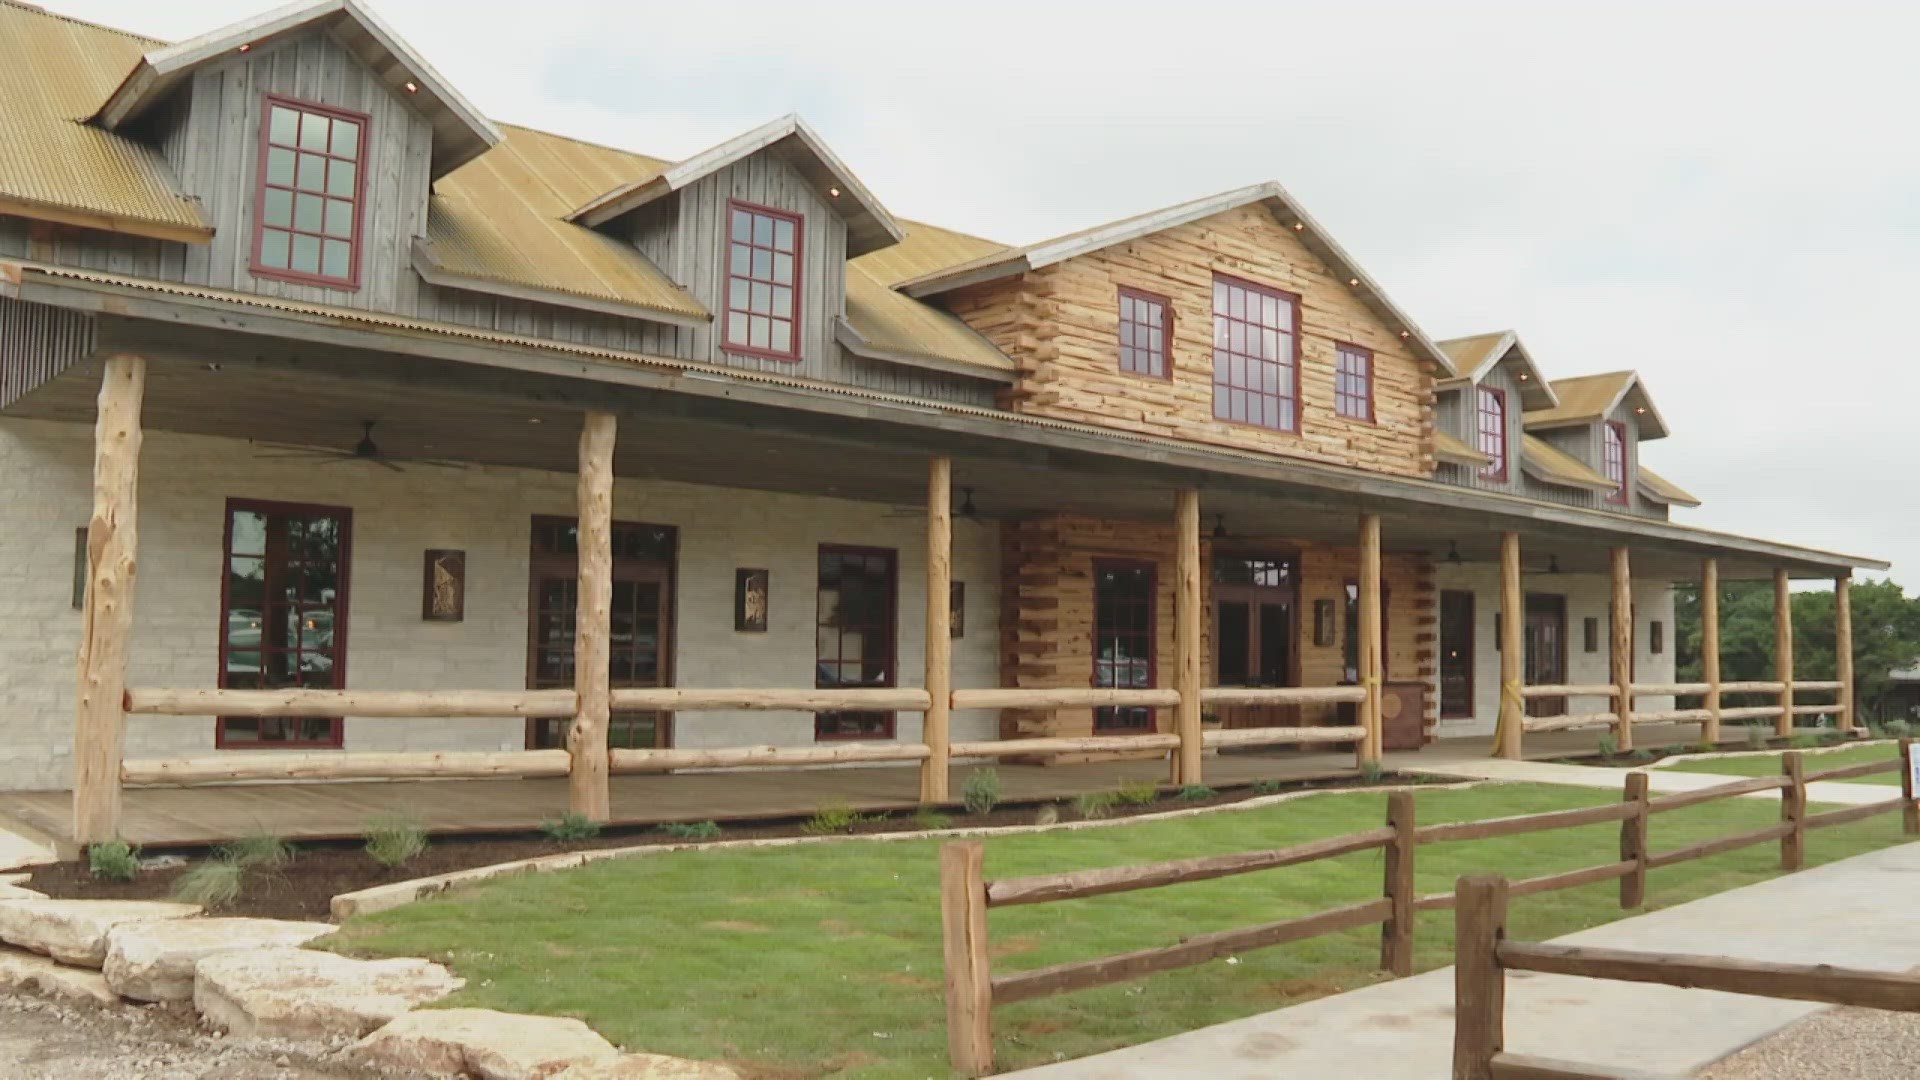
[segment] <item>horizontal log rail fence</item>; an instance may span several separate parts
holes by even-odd
[[[1777,839],[1781,844],[1781,870],[1798,870],[1804,862],[1805,832],[1901,810],[1906,835],[1920,834],[1920,805],[1914,798],[1911,739],[1901,739],[1898,758],[1806,773],[1799,752],[1783,754],[1782,775],[1741,779],[1704,789],[1652,798],[1646,772],[1626,773],[1621,803],[1479,820],[1418,825],[1413,791],[1390,791],[1384,827],[1280,848],[998,880],[987,880],[981,841],[955,841],[940,848],[940,886],[950,1063],[969,1077],[993,1071],[991,1011],[994,1007],[1205,963],[1213,959],[1375,924],[1381,925],[1380,968],[1399,978],[1413,973],[1415,913],[1456,908],[1462,901],[1458,891],[1420,896],[1414,891],[1417,849],[1435,843],[1488,839],[1616,822],[1621,826],[1617,860],[1502,884],[1504,895],[1524,896],[1618,880],[1623,910],[1644,904],[1648,871]],[[1182,884],[1292,866],[1375,849],[1385,851],[1382,896],[1286,920],[1186,937],[1175,944],[997,976],[991,970],[987,912],[995,908],[1070,900]],[[1650,821],[1653,815],[1773,789],[1782,792],[1782,823],[1658,852],[1650,849]],[[1902,775],[1901,793],[1892,799],[1808,815],[1806,785],[1897,771]]]
[[[1907,1012],[1920,1012],[1920,975],[1840,968],[1824,965],[1783,964],[1717,957],[1594,948],[1513,941],[1505,938],[1507,900],[1516,890],[1503,878],[1492,876],[1461,877],[1456,892],[1455,1029],[1452,1076],[1456,1080],[1624,1080],[1640,1074],[1504,1051],[1505,978],[1509,970],[1713,990],[1727,993]]]

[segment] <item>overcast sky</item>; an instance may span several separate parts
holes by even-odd
[[[1268,178],[1282,181],[1434,338],[1515,327],[1550,376],[1637,368],[1674,432],[1645,449],[1645,461],[1707,502],[1675,517],[1693,524],[1894,560],[1895,574],[1920,565],[1920,512],[1909,489],[1920,389],[1909,328],[1920,292],[1920,148],[1912,108],[1920,98],[1920,4],[1359,3],[804,2],[668,3],[646,0],[370,0],[379,13],[489,116],[661,156],[682,157],[786,112],[801,112],[895,214],[1020,243]],[[42,0],[51,9],[173,40],[267,9],[252,0]]]

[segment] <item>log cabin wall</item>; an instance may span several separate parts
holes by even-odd
[[[1156,567],[1155,686],[1170,686],[1177,659],[1174,649],[1175,558],[1173,525],[1061,516],[1002,525],[1001,685],[1023,689],[1090,686],[1093,667],[1094,567],[1097,560],[1122,559],[1150,562]],[[1235,538],[1224,545],[1202,537],[1202,684],[1214,685],[1214,609],[1211,565],[1214,551],[1298,556],[1300,572],[1299,602],[1296,609],[1300,686],[1333,686],[1343,682],[1345,662],[1345,585],[1358,579],[1358,548],[1305,543],[1281,538]],[[1427,682],[1427,727],[1437,719],[1434,631],[1436,598],[1432,566],[1424,556],[1388,553],[1382,557],[1387,630],[1386,673],[1387,680]],[[1092,709],[1065,709],[1056,711],[1004,710],[1000,722],[1001,738],[1078,737],[1094,734]],[[1316,600],[1332,601],[1336,621],[1332,645],[1315,644],[1313,620]],[[1301,706],[1298,722],[1310,725],[1335,723],[1338,706]],[[1171,731],[1172,710],[1158,710],[1157,730]]]
[[[1001,398],[1010,409],[1166,437],[1289,455],[1408,476],[1432,475],[1433,372],[1263,205],[1249,205],[1008,279],[949,293],[948,307],[1016,361],[1018,380]],[[1294,434],[1213,419],[1212,284],[1218,272],[1297,294],[1301,299],[1300,431]],[[1174,324],[1170,380],[1126,373],[1118,367],[1118,288],[1124,285],[1170,298]],[[1375,423],[1338,417],[1334,407],[1334,352],[1339,342],[1373,351]]]

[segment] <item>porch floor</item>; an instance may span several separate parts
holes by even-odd
[[[568,804],[565,778],[238,784],[187,788],[138,788],[124,792],[123,837],[144,848],[205,847],[261,830],[293,840],[344,839],[361,836],[370,817],[402,813],[436,834],[524,832],[561,815]],[[679,821],[736,821],[808,815],[827,804],[843,803],[864,811],[912,809],[918,798],[918,770],[909,766],[782,771],[756,770],[668,775],[616,776],[611,781],[613,825],[628,827]],[[1166,781],[1164,759],[1051,766],[999,764],[1005,802],[1025,802],[1068,798],[1138,780]],[[1204,771],[1210,785],[1228,787],[1269,779],[1295,781],[1352,775],[1352,752],[1227,753],[1206,759]],[[0,793],[0,823],[9,818],[53,839],[71,836],[71,794],[65,791]],[[1488,737],[1442,739],[1421,750],[1388,753],[1388,769],[1447,774],[1447,762],[1488,754]],[[1593,750],[1596,731],[1540,733],[1527,739],[1528,758],[1554,758]],[[1636,727],[1637,744],[1652,747],[1697,740],[1697,724]],[[952,790],[957,794],[971,767],[956,767]]]

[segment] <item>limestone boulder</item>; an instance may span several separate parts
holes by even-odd
[[[0,989],[37,994],[66,1000],[110,1004],[116,1003],[118,999],[99,972],[61,964],[48,956],[0,947]]]
[[[228,952],[299,946],[336,930],[328,923],[221,917],[198,919],[149,920],[118,924],[108,931],[103,973],[108,985],[124,997],[148,1002],[187,1001],[193,998],[196,965],[207,957]]]
[[[654,1054],[628,1054],[614,1059],[570,1066],[554,1075],[554,1080],[741,1080],[740,1074],[730,1067],[719,1063],[692,1060]]]
[[[545,1080],[570,1067],[614,1060],[621,1056],[611,1044],[577,1019],[514,1014],[482,1009],[410,1011],[353,1045],[353,1057],[366,1064],[380,1067],[469,1076],[482,1080]]]
[[[198,914],[201,909],[195,905],[156,901],[60,899],[0,899],[0,940],[30,951],[47,954],[62,962],[74,965],[101,968],[107,952],[107,932],[119,924],[160,919],[181,919]]]
[[[441,965],[420,959],[363,960],[293,947],[218,953],[197,962],[192,998],[196,1009],[209,1024],[245,1038],[327,1039],[341,1036],[359,1039],[413,1008],[441,999],[465,984]]]

